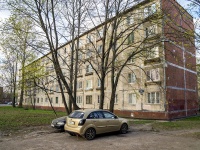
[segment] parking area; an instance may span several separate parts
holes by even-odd
[[[159,149],[166,150],[181,150],[185,149],[190,150],[199,150],[200,144],[200,139],[190,136],[189,132],[193,131],[167,131],[169,132],[163,131],[153,131],[149,126],[143,127],[130,127],[128,134],[122,134],[114,133],[101,135],[97,136],[94,140],[90,141],[85,140],[81,137],[73,137],[69,135],[65,132],[59,132],[55,130],[48,126],[42,127],[29,128],[22,130],[17,133],[8,134],[2,133],[0,137],[0,149],[3,150],[53,150],[55,149],[60,150],[104,150],[134,150],[132,149],[141,150],[161,150]]]

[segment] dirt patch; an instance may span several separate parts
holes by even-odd
[[[156,131],[152,128],[151,124],[147,124],[143,125],[138,125],[132,126],[127,134],[121,134],[113,133],[109,134],[99,135],[92,141],[88,141],[81,137],[73,137],[69,135],[65,132],[61,132],[51,128],[50,126],[33,127],[33,128],[29,127],[22,130],[17,131],[7,135],[2,135],[0,139],[0,145],[1,149],[8,150],[32,150],[39,149],[44,150],[57,149],[61,149],[66,150],[64,149],[75,150],[89,150],[87,149],[103,150],[101,149],[108,150],[113,149],[117,150],[121,149],[126,150],[130,150],[135,149],[140,150],[149,149],[147,150],[164,149],[169,150],[174,149],[181,150],[185,149],[190,150],[199,150],[200,144],[199,140],[199,136],[200,130],[193,130],[171,131]]]

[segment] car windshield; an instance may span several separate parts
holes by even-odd
[[[83,112],[79,111],[75,111],[73,112],[68,116],[71,118],[83,118],[84,114]]]

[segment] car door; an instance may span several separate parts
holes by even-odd
[[[107,111],[102,111],[102,112],[104,116],[107,128],[107,130],[106,128],[107,132],[118,131],[120,127],[120,123],[118,117],[117,117],[113,114]]]
[[[102,133],[104,133],[106,129],[106,122],[104,121],[103,114],[101,112],[97,111],[98,112],[92,112],[88,115],[87,120],[92,124],[95,126],[96,132],[97,134]]]

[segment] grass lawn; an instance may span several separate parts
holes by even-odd
[[[171,121],[167,121],[151,120],[140,120],[138,119],[134,120],[134,119],[130,121],[130,125],[131,125],[135,126],[134,125],[151,124],[152,126],[152,128],[159,131],[160,130],[178,130],[195,129],[200,129],[200,116],[193,116],[195,117],[186,118],[178,120]]]
[[[41,110],[34,110],[30,109],[26,110],[22,108],[15,108],[8,106],[4,106],[6,107],[0,107],[0,131],[11,130],[17,130],[23,128],[21,127],[37,126],[46,125],[50,125],[51,121],[56,118],[56,117],[53,111]],[[58,117],[67,115],[63,112],[57,112]]]
[[[51,111],[43,110],[34,110],[30,109],[26,110],[22,108],[15,108],[7,106],[3,107],[0,107],[0,131],[13,130],[17,130],[22,128],[25,127],[33,126],[50,125],[51,121],[56,118],[55,114]],[[173,130],[196,129],[200,129],[200,116],[195,116],[197,117],[192,117],[184,119],[173,121],[167,121],[147,120],[131,119],[130,121],[130,125],[134,125],[151,124],[152,128],[156,130]],[[57,112],[58,116],[59,117],[67,115],[63,112]],[[196,136],[199,136],[199,132],[198,135]]]
[[[178,130],[193,129],[200,129],[200,116],[195,116],[193,117],[187,118],[179,120],[166,122],[154,122],[152,126],[153,126],[154,129],[161,130]]]

